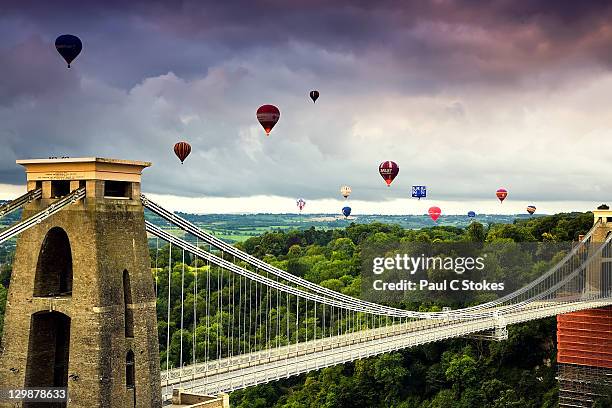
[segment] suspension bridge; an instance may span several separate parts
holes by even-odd
[[[119,205],[128,201],[151,212],[159,222],[141,221],[151,242],[155,244],[155,258],[150,260],[155,274],[154,289],[156,297],[163,298],[166,318],[160,342],[165,351],[160,374],[162,400],[168,400],[176,387],[207,395],[228,392],[388,352],[446,339],[470,336],[498,340],[507,339],[507,326],[575,311],[612,305],[611,272],[601,273],[603,261],[612,257],[612,218],[596,216],[594,227],[552,268],[527,285],[494,301],[462,309],[439,312],[416,312],[370,302],[349,296],[318,285],[273,266],[217,238],[180,216],[164,208],[145,195],[139,189],[123,190],[105,198]],[[0,244],[44,223],[52,226],[56,215],[73,207],[87,205],[89,187],[72,181],[69,188],[53,198],[36,184],[30,184],[28,193],[0,207],[0,219],[24,206],[37,209],[24,212],[22,220],[0,232]],[[170,353],[172,338],[179,332],[178,367],[172,367]],[[157,268],[160,244],[168,249],[168,268]],[[128,311],[142,307],[125,296],[126,323]],[[166,287],[158,285],[158,273],[166,274]],[[181,231],[181,236],[169,232],[167,226]],[[172,310],[172,304],[179,300],[180,310]],[[172,264],[178,253],[182,261],[176,265]],[[179,321],[171,321],[174,314],[181,316]],[[194,262],[186,264],[186,255]],[[180,282],[172,275],[180,273]]]

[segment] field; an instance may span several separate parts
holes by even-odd
[[[416,229],[438,225],[446,225],[460,227],[466,227],[473,220],[485,224],[511,223],[516,219],[525,219],[531,216],[521,214],[515,215],[482,214],[472,219],[464,215],[442,215],[436,224],[426,215],[378,215],[374,214],[353,216],[346,219],[342,216],[334,214],[311,214],[307,215],[291,214],[197,214],[179,213],[179,215],[219,238],[231,243],[243,241],[251,237],[260,235],[268,231],[304,230],[313,227],[317,229],[332,229],[343,228],[353,223],[365,224],[378,223],[396,224],[408,229]],[[182,231],[166,224],[152,213],[146,212],[146,218],[167,229],[178,236],[183,236]],[[0,219],[0,229],[4,228],[17,222],[20,218],[20,211],[16,211],[8,216]]]
[[[529,215],[480,215],[473,219],[463,215],[450,215],[442,216],[436,224],[426,215],[366,215],[352,216],[347,219],[334,214],[311,214],[307,215],[289,214],[193,214],[178,213],[183,217],[214,235],[231,243],[243,241],[251,237],[260,235],[268,231],[304,230],[313,227],[317,229],[331,229],[344,228],[352,223],[366,224],[377,223],[396,224],[408,229],[416,229],[438,225],[446,225],[460,227],[466,227],[474,220],[484,224],[513,223],[514,220],[529,218]],[[147,217],[155,218],[148,213]]]

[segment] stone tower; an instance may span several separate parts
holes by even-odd
[[[610,296],[611,285],[610,276],[610,271],[612,268],[612,252],[609,247],[603,248],[597,262],[593,262],[587,270],[585,281],[585,293],[595,296],[600,296],[605,297]],[[602,245],[612,232],[612,212],[606,204],[593,211],[594,217],[594,223],[599,225],[592,235],[593,249],[596,249],[598,245]]]
[[[6,311],[4,333],[0,349],[0,388],[42,387],[68,387],[69,403],[46,404],[26,403],[23,406],[114,407],[161,407],[161,393],[156,306],[140,192],[141,172],[151,163],[95,158],[64,158],[17,161],[26,168],[28,190],[42,188],[42,198],[25,205],[22,218],[29,217],[78,188],[86,188],[86,197],[21,234],[18,240]]]

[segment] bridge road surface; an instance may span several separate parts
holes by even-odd
[[[227,392],[296,375],[307,372],[387,352],[451,338],[466,336],[498,327],[501,322],[495,316],[468,320],[420,320],[321,339],[245,354],[208,363],[208,368],[204,363],[196,364],[195,372],[192,366],[184,366],[182,378],[179,369],[173,369],[170,374],[166,371],[162,372],[162,395],[167,399],[173,388],[180,387],[194,392],[213,395],[222,392]],[[507,325],[538,319],[578,310],[602,307],[612,304],[612,298],[587,301],[578,301],[571,303],[549,302],[536,302],[520,309],[508,312],[500,317]]]

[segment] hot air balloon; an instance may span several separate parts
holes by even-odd
[[[428,213],[430,217],[433,221],[437,221],[441,214],[441,209],[438,207],[434,206],[429,208]]]
[[[527,212],[531,215],[535,213],[536,211],[536,207],[534,205],[531,205],[527,206]]]
[[[399,173],[399,166],[395,162],[391,161],[384,161],[379,166],[379,172],[387,184],[388,187]]]
[[[55,41],[55,46],[60,55],[64,58],[67,63],[69,69],[71,63],[80,53],[82,49],[82,44],[81,40],[77,37],[73,35],[60,35]]]
[[[313,101],[314,104],[316,101],[319,97],[319,92],[316,90],[312,90],[309,95],[310,95],[310,97]]]
[[[467,215],[468,215],[469,218],[473,218],[476,217],[476,213],[473,211],[469,211]]]
[[[179,159],[181,162],[182,165],[184,161],[187,157],[188,157],[191,152],[191,147],[189,143],[182,141],[177,143],[174,146],[174,150],[175,154]]]
[[[345,217],[348,218],[350,216],[351,212],[351,208],[347,206],[346,206],[342,208],[342,212]]]
[[[298,208],[299,208],[300,212],[302,211],[306,204],[305,200],[301,198],[299,198],[296,203]]]
[[[498,199],[502,202],[504,201],[508,194],[508,191],[505,189],[501,188],[496,191],[496,195]]]
[[[280,111],[276,106],[267,104],[259,107],[256,114],[258,120],[264,129],[268,137],[272,129],[278,121],[280,117]]]
[[[341,187],[340,191],[342,196],[346,199],[349,197],[352,191],[351,187],[345,185]]]
[[[420,198],[425,198],[427,194],[427,190],[426,186],[412,186],[412,197],[414,198],[418,198],[420,201]]]

